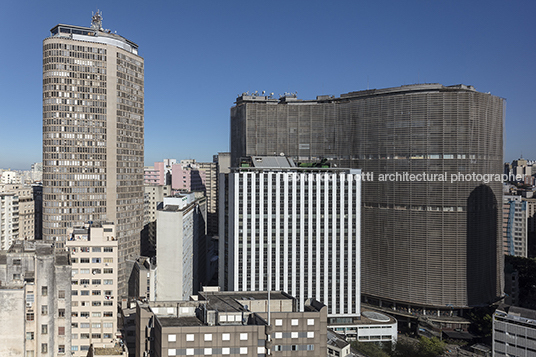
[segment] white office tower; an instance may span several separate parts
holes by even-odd
[[[239,168],[232,169],[227,179],[219,180],[225,186],[220,187],[220,211],[225,223],[220,225],[220,286],[227,290],[242,291],[283,291],[297,298],[301,312],[307,298],[315,298],[328,306],[328,317],[354,317],[360,315],[360,210],[361,170],[330,168],[323,165],[310,164],[306,167],[297,167],[291,160],[284,157],[252,157],[242,161]],[[225,212],[229,220],[225,222]],[[227,183],[228,193],[224,192]]]

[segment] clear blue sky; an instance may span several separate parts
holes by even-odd
[[[3,1],[0,46],[0,168],[29,169],[31,163],[41,161],[42,131],[42,41],[57,23],[90,26],[91,12],[100,9],[103,14],[103,26],[137,43],[145,60],[145,164],[150,165],[165,158],[194,158],[200,161],[212,161],[212,154],[229,149],[229,112],[238,94],[245,91],[298,92],[298,98],[311,99],[323,94],[333,95],[370,88],[382,88],[422,82],[450,85],[462,83],[507,99],[505,127],[505,161],[511,161],[521,155],[536,160],[534,140],[536,129],[536,1],[463,1],[459,0],[395,1],[199,1],[45,1]]]

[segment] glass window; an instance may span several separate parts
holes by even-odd
[[[292,319],[291,321],[291,325],[294,326],[298,326],[298,319]]]
[[[186,334],[186,341],[194,341],[194,334]]]
[[[174,334],[169,334],[168,337],[168,342],[176,342],[176,335]]]
[[[34,332],[26,332],[26,339],[29,340],[34,340]]]
[[[48,294],[48,287],[46,286],[42,286],[41,291],[42,296],[47,296]]]
[[[204,334],[204,341],[212,341],[212,334]]]
[[[46,305],[42,305],[41,308],[41,314],[44,315],[48,315],[48,306]]]
[[[44,324],[42,325],[41,326],[41,334],[48,334],[48,325]]]
[[[246,333],[240,333],[240,340],[244,341],[247,340],[248,340],[248,334]]]
[[[222,341],[229,341],[230,339],[230,334],[228,333],[223,333],[222,336]]]

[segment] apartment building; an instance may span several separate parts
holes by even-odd
[[[70,229],[69,239],[66,243],[66,249],[70,252],[72,268],[72,311],[71,315],[72,325],[72,351],[74,356],[86,357],[91,344],[95,347],[112,347],[116,344],[118,299],[118,241],[116,236],[115,225],[111,223],[95,223],[85,226]]]
[[[527,201],[520,196],[504,195],[503,198],[503,240],[504,254],[524,257],[528,257],[528,251],[529,247],[528,240],[528,218]]]
[[[102,13],[98,12],[92,16],[91,27],[59,24],[50,29],[50,36],[43,40],[43,240],[67,241],[69,228],[82,226],[88,222],[115,222],[119,247],[119,290],[126,297],[129,271],[126,261],[138,257],[140,250],[140,236],[143,220],[144,138],[144,59],[139,56],[137,44],[102,27]]]
[[[14,192],[0,192],[0,250],[7,250],[13,243],[13,242],[19,238],[19,196]]]
[[[64,355],[70,355],[71,351],[71,267],[67,252],[56,252],[49,242],[29,241],[17,241],[7,250],[0,251],[0,315],[0,356],[53,357]]]
[[[36,216],[36,203],[34,199],[34,190],[33,186],[18,184],[0,184],[0,193],[14,193],[18,198],[18,238],[27,240],[35,238],[36,234],[35,229],[36,225],[35,221],[40,217]]]

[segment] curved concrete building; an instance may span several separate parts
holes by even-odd
[[[43,42],[43,240],[66,241],[68,229],[89,222],[114,221],[119,245],[119,266],[120,292],[126,296],[126,280],[130,273],[125,262],[138,256],[140,251],[140,233],[143,221],[144,137],[144,61],[138,54],[138,46],[133,42],[102,28],[102,18],[98,12],[93,16],[91,28],[60,24],[52,28],[49,36]]]
[[[459,85],[447,87],[439,84],[420,84],[377,90],[368,90],[344,94],[339,97],[320,96],[315,100],[299,100],[293,95],[276,98],[243,94],[231,110],[231,157],[233,166],[241,156],[284,154],[299,162],[308,162],[326,159],[336,167],[358,168],[375,175],[362,183],[362,293],[365,299],[389,305],[400,304],[427,309],[444,309],[461,308],[489,303],[502,294],[502,260],[500,220],[502,190],[499,176],[483,177],[483,174],[502,175],[504,102],[502,98],[478,92],[471,86]]]

